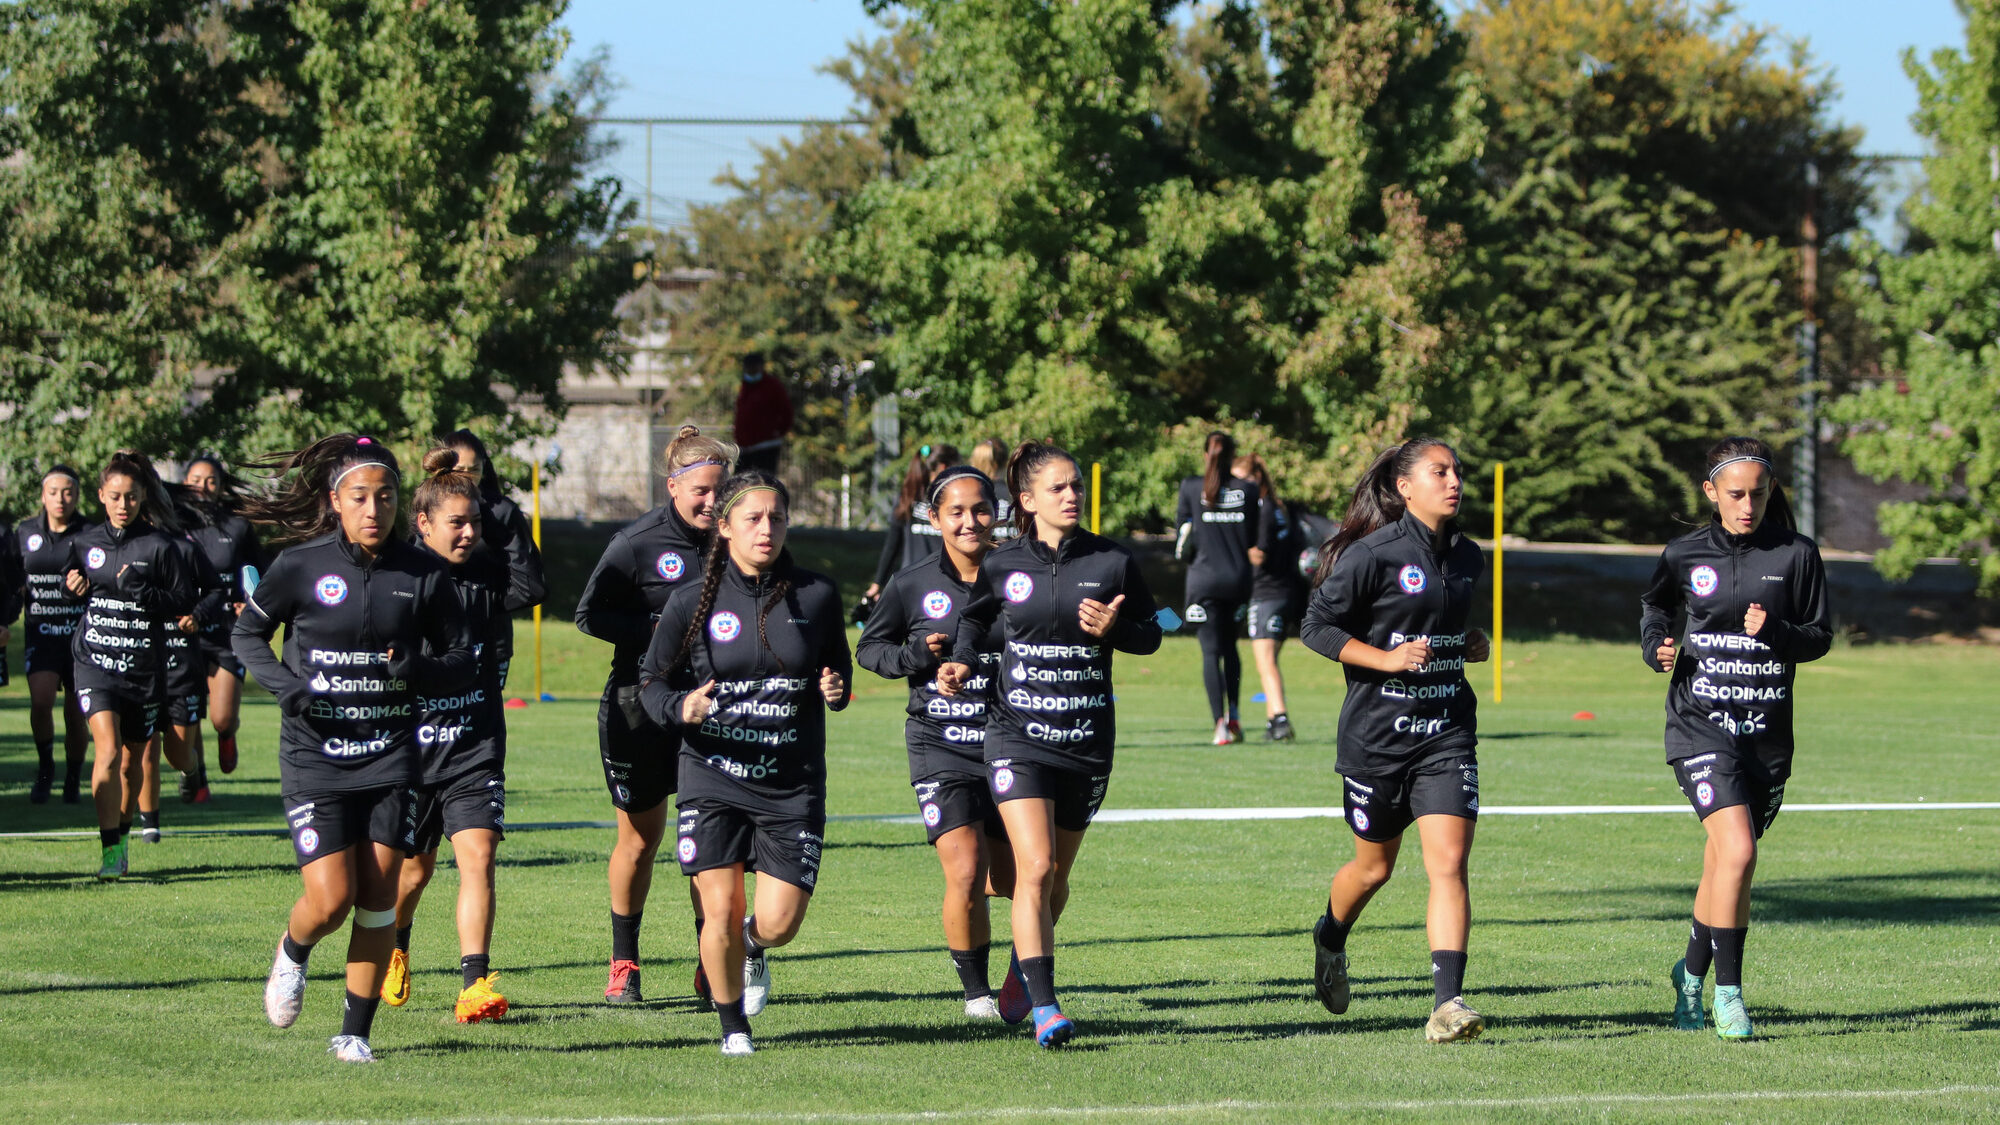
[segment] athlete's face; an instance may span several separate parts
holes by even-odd
[[[1704,482],[1703,489],[1708,499],[1715,504],[1718,516],[1725,530],[1733,534],[1746,535],[1756,530],[1763,520],[1772,492],[1771,474],[1765,466],[1749,461],[1742,461],[1726,467],[1712,480]]]
[[[482,471],[478,456],[475,452],[467,448],[455,448],[456,458],[455,466],[456,470],[467,472],[478,472]]]
[[[330,500],[346,539],[372,554],[379,550],[392,534],[398,503],[396,479],[384,466],[365,465],[348,472],[338,480],[338,485],[330,494]]]
[[[211,463],[204,461],[196,461],[188,467],[184,479],[185,486],[192,491],[203,495],[212,496],[219,491],[221,482],[218,474]]]
[[[482,528],[478,504],[467,497],[448,496],[434,506],[431,511],[417,513],[418,533],[431,549],[452,564],[464,563],[478,543]]]
[[[1016,500],[1026,510],[1034,514],[1038,525],[1064,534],[1078,526],[1081,508],[1081,476],[1077,465],[1067,458],[1057,458],[1043,466],[1031,475],[1028,490]]]
[[[719,530],[727,541],[731,557],[744,571],[761,573],[771,567],[782,550],[786,535],[788,513],[779,494],[767,489],[755,489],[741,495],[730,509]]]
[[[976,479],[966,478],[949,483],[932,511],[931,523],[941,532],[947,549],[956,557],[977,563],[991,546],[990,535],[994,520],[993,509]]]
[[[668,490],[677,512],[684,521],[702,531],[710,531],[715,527],[714,508],[715,496],[725,475],[724,467],[719,465],[705,465],[682,472],[678,477],[669,476]]]
[[[75,512],[80,493],[77,481],[73,478],[57,473],[45,477],[42,484],[41,501],[47,517],[59,523],[66,523]]]
[[[1424,451],[1408,475],[1397,479],[1397,487],[1410,512],[1433,529],[1457,514],[1460,505],[1462,484],[1455,455],[1445,446],[1431,446]]]
[[[123,473],[114,473],[106,478],[100,487],[99,499],[113,528],[125,528],[137,519],[144,501],[144,491],[133,478]]]

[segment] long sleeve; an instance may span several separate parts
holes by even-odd
[[[429,692],[455,691],[472,685],[477,677],[478,665],[463,603],[448,575],[441,569],[426,577],[422,617],[423,643],[419,651],[410,654],[417,677]]]
[[[819,611],[832,626],[825,629],[818,658],[818,668],[833,670],[847,687],[838,700],[828,704],[828,709],[836,712],[844,710],[852,697],[853,663],[849,648],[837,586],[830,583],[825,605]]]
[[[900,560],[903,535],[902,525],[894,519],[892,514],[892,519],[886,532],[874,575],[872,581],[878,587],[885,587],[897,568]]]
[[[1158,607],[1135,557],[1126,553],[1120,592],[1124,599],[1108,639],[1116,650],[1134,655],[1148,655],[1158,651],[1162,643],[1163,631],[1156,618]]]
[[[0,626],[11,623],[20,615],[25,604],[25,565],[20,548],[19,539],[13,526],[0,521],[0,528],[5,530],[0,535]]]
[[[1360,625],[1354,618],[1356,611],[1373,603],[1373,597],[1362,587],[1373,568],[1373,554],[1359,543],[1346,548],[1327,579],[1312,591],[1300,628],[1300,638],[1305,645],[1328,659],[1338,661],[1341,652],[1349,642],[1359,639],[1352,630]]]
[[[1816,545],[1806,541],[1800,549],[1801,557],[1794,586],[1792,612],[1785,620],[1772,619],[1770,636],[1762,637],[1780,660],[1794,664],[1815,660],[1827,654],[1832,644],[1832,620],[1827,598],[1824,565]]]
[[[960,613],[959,623],[950,658],[952,662],[970,666],[977,666],[981,641],[986,636],[1001,612],[1001,600],[994,592],[989,577],[982,571],[980,579],[974,586],[969,602]]]
[[[191,614],[200,626],[207,626],[226,620],[228,616],[232,585],[228,577],[218,573],[201,550],[197,549],[185,553],[192,570],[199,595]]]
[[[164,619],[175,618],[193,611],[200,595],[195,576],[182,552],[163,538],[167,548],[158,552],[151,565],[151,573],[143,576],[135,570],[115,577],[113,587],[152,616]]]
[[[508,532],[504,547],[508,574],[506,590],[503,601],[504,611],[509,614],[540,604],[548,594],[542,556],[532,537],[532,531],[526,517],[517,506],[509,504],[503,521]]]
[[[682,706],[690,690],[672,687],[672,673],[681,662],[683,642],[699,599],[693,596],[674,596],[664,606],[640,666],[640,701],[649,716],[660,726],[670,730],[681,726]]]
[[[1671,549],[1663,552],[1653,576],[1641,597],[1642,613],[1640,627],[1641,656],[1646,665],[1656,671],[1666,672],[1672,669],[1659,667],[1657,650],[1678,628],[1683,607],[1678,568],[1670,558]]]
[[[298,580],[293,578],[286,559],[281,556],[272,566],[269,575],[254,594],[248,597],[231,633],[231,649],[258,682],[275,695],[288,712],[294,713],[294,701],[303,699],[307,692],[305,681],[290,670],[272,650],[270,642],[282,621],[289,620],[296,609],[291,596]]]
[[[654,632],[652,615],[632,577],[634,567],[629,540],[621,533],[613,538],[592,573],[580,598],[574,615],[575,625],[585,634],[624,648],[632,648],[645,645]]]
[[[923,632],[911,638],[910,621],[896,581],[893,577],[890,584],[883,588],[879,604],[870,616],[854,651],[853,660],[864,668],[884,678],[902,678],[927,672],[937,667],[940,661],[923,642]]]

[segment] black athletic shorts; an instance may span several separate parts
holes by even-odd
[[[988,761],[988,782],[996,805],[1014,800],[1036,798],[1051,800],[1054,804],[1054,823],[1060,829],[1073,832],[1085,831],[1097,813],[1108,790],[1108,774],[1092,775],[1042,763],[1009,758]]]
[[[242,662],[227,648],[217,649],[205,643],[200,646],[199,652],[204,680],[218,670],[227,671],[240,681],[246,678],[246,669]]]
[[[1238,600],[1210,597],[1205,597],[1192,602],[1185,607],[1184,620],[1190,625],[1200,625],[1211,622],[1224,623],[1241,620],[1246,605]]]
[[[1398,774],[1376,777],[1348,776],[1342,779],[1346,817],[1355,835],[1379,844],[1400,837],[1416,818],[1428,815],[1449,815],[1477,821],[1479,802],[1478,766],[1473,748],[1439,750],[1419,759]]]
[[[358,791],[283,795],[284,807],[297,862],[302,867],[313,861],[368,842],[399,848],[407,855],[415,855],[419,792],[413,787],[395,786]]]
[[[1709,752],[1671,763],[1680,787],[1699,818],[1704,820],[1716,810],[1734,806],[1747,807],[1756,837],[1762,837],[1780,811],[1791,768],[1790,760],[1772,764],[1753,757]]]
[[[1297,626],[1297,604],[1292,599],[1252,601],[1248,608],[1247,635],[1249,639],[1283,639]]]
[[[65,685],[73,685],[73,674],[74,664],[70,637],[38,637],[30,633],[24,645],[24,671],[28,675],[51,672],[58,674]]]
[[[199,725],[207,716],[207,691],[204,683],[196,690],[180,690],[181,685],[176,685],[176,689],[170,692],[166,705],[167,720],[174,725],[188,727]]]
[[[679,805],[676,854],[684,874],[691,877],[702,871],[742,864],[747,869],[813,893],[820,869],[825,822],[823,813],[808,819],[764,815],[708,799],[697,798]]]
[[[607,787],[616,808],[629,813],[644,813],[657,807],[677,789],[678,738],[652,722],[641,706],[638,686],[620,686],[607,692],[601,701],[598,719],[601,756]]]
[[[1005,828],[985,780],[961,775],[951,775],[913,782],[912,786],[926,830],[928,843],[934,844],[945,834],[961,827],[978,824],[986,837],[1005,840]]]
[[[443,840],[470,829],[487,829],[504,839],[505,815],[504,772],[492,769],[473,769],[448,782],[418,787],[418,824],[415,841],[415,854],[425,854],[435,851]]]
[[[100,676],[88,676],[79,683],[73,683],[73,689],[80,712],[87,719],[97,713],[113,713],[119,715],[121,740],[128,744],[149,741],[158,730],[163,714],[163,702],[157,697],[146,698],[136,687]]]

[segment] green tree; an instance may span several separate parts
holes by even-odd
[[[1878,511],[1880,526],[1893,544],[1878,555],[1878,565],[1891,576],[1906,576],[1927,556],[1954,556],[1977,565],[1982,593],[2000,592],[2000,473],[2000,244],[2000,222],[1994,204],[2000,114],[2000,5],[1991,0],[1961,0],[1968,35],[1965,49],[1940,49],[1925,67],[1911,52],[1904,66],[1917,86],[1921,103],[1913,122],[1933,147],[1924,164],[1927,186],[1906,212],[1914,250],[1900,257],[1876,250],[1871,263],[1880,279],[1866,310],[1883,335],[1891,377],[1836,404],[1833,415],[1848,427],[1843,446],[1863,472],[1879,480],[1901,480],[1921,487],[1922,499],[1884,504]]]

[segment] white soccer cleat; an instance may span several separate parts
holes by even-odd
[[[750,1034],[739,1032],[729,1034],[723,1039],[720,1049],[722,1055],[728,1057],[745,1057],[756,1053]]]
[[[964,1006],[966,1018],[980,1021],[1001,1019],[996,999],[991,994],[984,996],[966,1000]]]
[[[306,985],[306,968],[291,961],[285,954],[281,940],[265,990],[264,1003],[267,1019],[275,1028],[290,1028],[299,1017]]]
[[[376,1061],[368,1042],[364,1037],[348,1035],[338,1035],[331,1039],[329,1050],[338,1061],[345,1063],[371,1063]]]
[[[770,991],[770,976],[766,954],[761,953],[755,956],[745,956],[743,990],[743,1009],[746,1017],[754,1017],[761,1013],[767,1005]]]

